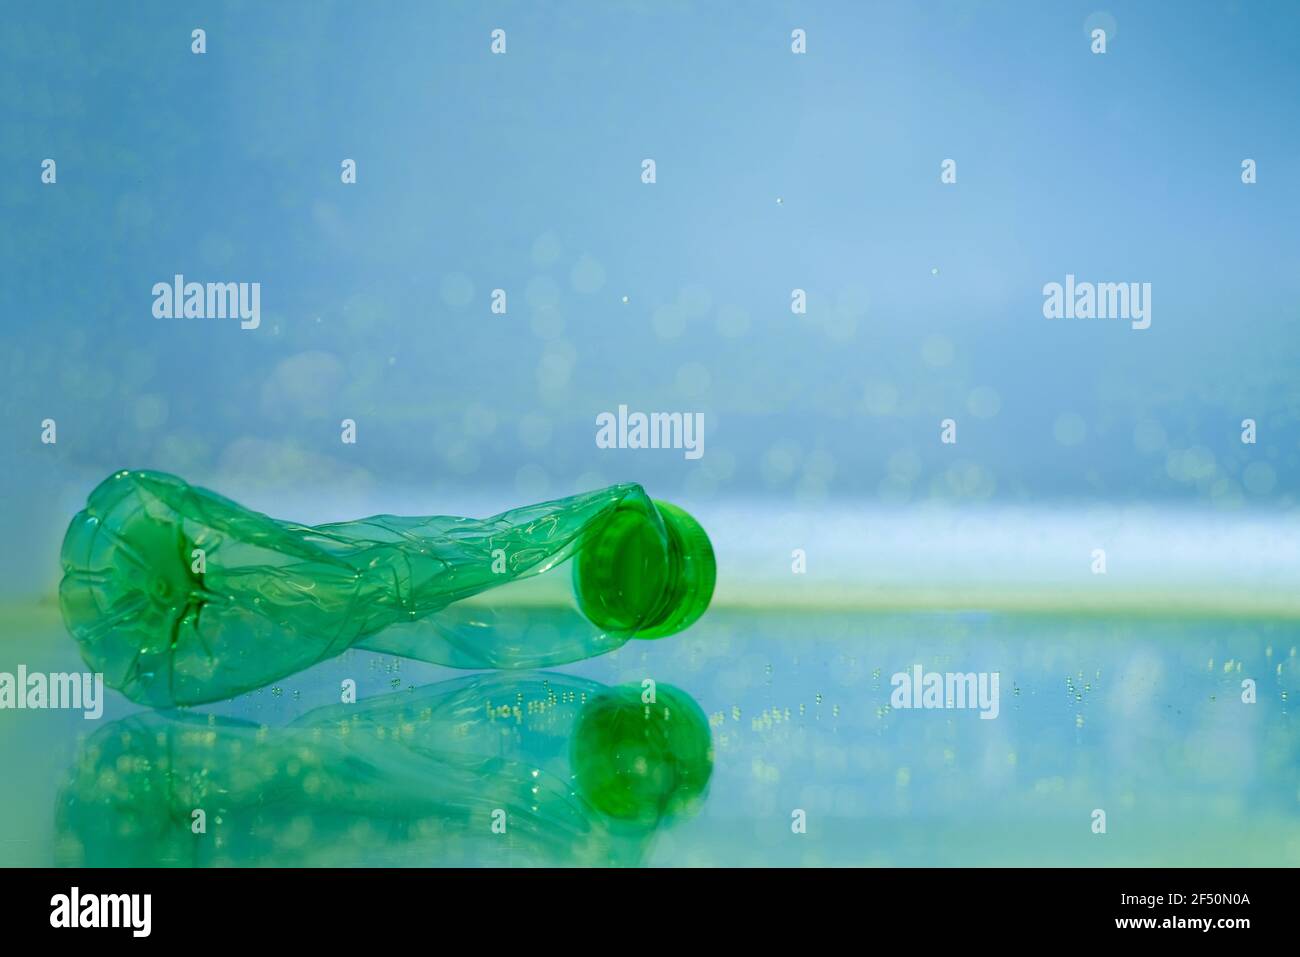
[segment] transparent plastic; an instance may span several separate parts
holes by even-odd
[[[610,652],[635,637],[656,638],[685,629],[707,609],[717,572],[705,531],[683,510],[649,499],[641,486],[631,483],[500,513],[488,519],[381,516],[314,527],[276,520],[170,475],[148,471],[120,471],[99,485],[73,520],[62,543],[60,601],[64,620],[89,666],[132,700],[158,707],[217,701],[268,684],[354,646],[454,667],[506,669],[547,667]]]

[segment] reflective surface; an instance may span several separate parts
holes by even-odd
[[[107,726],[84,745],[56,810],[56,857],[60,863],[95,866],[166,865],[190,866],[464,864],[526,865],[545,864],[624,865],[639,863],[654,831],[700,806],[712,767],[708,725],[698,707],[675,688],[657,687],[654,704],[643,704],[641,688],[608,689],[592,681],[556,674],[472,676],[310,712],[280,729],[214,716],[143,713]]]
[[[442,770],[431,796],[405,746],[374,738],[371,760],[392,782],[356,792],[367,808],[361,837],[318,813],[322,799],[292,778],[279,806],[259,812],[275,833],[259,831],[257,815],[241,817],[226,852],[185,850],[206,864],[239,855],[259,862],[588,863],[607,854],[619,863],[689,864],[1075,864],[1117,866],[1147,864],[1300,865],[1300,735],[1295,716],[1298,630],[1293,622],[939,614],[751,613],[714,609],[696,627],[670,641],[640,643],[567,669],[582,688],[654,681],[684,689],[706,713],[715,757],[706,799],[688,819],[628,837],[590,812],[576,812],[565,788],[546,792],[551,803],[598,837],[594,844],[543,818],[528,842],[516,831],[515,858],[487,835],[452,839],[454,814],[428,840],[411,831],[412,821],[436,821],[457,787],[454,774]],[[94,732],[137,708],[110,692],[103,722],[83,721],[79,712],[8,711],[0,715],[0,761],[21,771],[0,790],[0,864],[46,864],[76,856],[66,837],[80,832],[109,849],[118,839],[88,808],[112,802],[114,791],[85,771],[135,747]],[[304,733],[303,716],[322,707],[363,712],[384,694],[415,705],[431,683],[457,677],[436,667],[354,650],[274,686],[203,711],[252,723],[231,729],[229,741],[248,745]],[[983,721],[975,710],[902,710],[890,708],[891,676],[917,665],[938,672],[1000,672],[999,717]],[[74,670],[80,663],[52,608],[8,617],[0,669]],[[494,775],[466,807],[512,798],[510,774]],[[293,846],[295,828],[333,833],[332,847]],[[342,680],[357,681],[358,705],[338,705]],[[138,743],[160,718],[123,726]],[[566,756],[558,738],[528,755]],[[316,745],[317,760],[328,769],[341,754]],[[1257,702],[1242,703],[1242,680],[1257,682]],[[1106,834],[1093,833],[1093,811],[1106,811]],[[792,831],[794,811],[805,811],[806,833]],[[230,788],[238,793],[241,762],[232,762]],[[501,725],[478,722],[473,733],[486,736]],[[211,732],[206,713],[187,718]],[[83,817],[74,816],[67,794],[75,794]],[[183,833],[188,816],[171,824]]]

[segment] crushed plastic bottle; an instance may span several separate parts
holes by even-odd
[[[276,520],[166,473],[122,470],[99,484],[63,539],[60,602],[64,620],[89,666],[133,701],[159,707],[218,701],[270,683],[355,647],[461,668],[540,668],[614,651],[632,638],[652,639],[679,632],[698,619],[710,602],[717,572],[706,532],[684,510],[650,499],[639,485],[630,483],[505,512],[488,519],[380,516],[314,527]]]

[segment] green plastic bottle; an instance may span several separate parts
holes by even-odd
[[[489,519],[381,516],[313,527],[273,519],[166,473],[122,470],[101,483],[72,522],[63,541],[60,601],[64,621],[90,667],[132,700],[160,708],[221,700],[285,677],[353,646],[459,668],[539,668],[604,654],[635,638],[659,638],[687,628],[708,608],[717,574],[711,545],[701,526],[680,508],[650,499],[639,485],[627,484],[504,512]]]
[[[659,683],[653,705],[644,701],[641,685],[607,687],[588,679],[555,673],[497,673],[469,676],[359,702],[320,708],[278,729],[218,716],[152,711],[133,715],[102,729],[83,745],[56,807],[56,863],[65,866],[328,866],[641,865],[657,831],[694,815],[705,801],[714,761],[708,719],[689,694]],[[194,809],[203,809],[206,828],[196,834]]]

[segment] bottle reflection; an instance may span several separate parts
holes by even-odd
[[[472,675],[354,704],[318,709],[279,729],[205,715],[154,712],[135,715],[102,729],[84,745],[56,809],[58,864],[87,866],[634,865],[643,861],[658,828],[694,814],[705,799],[713,762],[708,719],[693,699],[675,687],[607,686],[579,677],[549,673]]]

